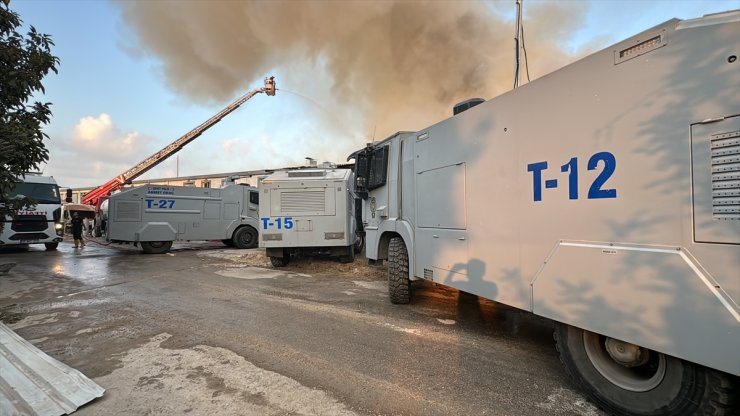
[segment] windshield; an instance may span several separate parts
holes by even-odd
[[[60,204],[61,202],[58,190],[58,186],[54,184],[30,183],[16,183],[16,187],[10,193],[10,198],[19,197],[29,197],[34,199],[39,204]]]

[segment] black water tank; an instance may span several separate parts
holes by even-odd
[[[486,101],[481,98],[472,98],[461,102],[457,104],[453,107],[453,115],[456,115],[484,102]]]

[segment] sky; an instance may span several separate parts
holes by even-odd
[[[60,59],[59,72],[43,79],[47,91],[34,99],[52,103],[53,119],[43,130],[48,134],[49,161],[40,168],[56,178],[61,187],[82,187],[102,185],[191,130],[251,89],[262,87],[264,77],[275,75],[279,89],[273,98],[260,93],[170,158],[141,178],[186,176],[302,165],[306,157],[339,163],[368,142],[384,139],[398,130],[416,131],[451,116],[453,104],[474,96],[489,99],[510,90],[513,83],[515,1],[271,1],[183,1],[11,0],[10,9],[18,13],[25,24],[51,36],[55,44],[52,51]],[[569,0],[549,1],[523,0],[524,35],[531,80],[672,18],[689,19],[740,8],[740,0]]]

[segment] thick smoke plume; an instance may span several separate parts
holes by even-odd
[[[353,118],[365,124],[352,127],[367,139],[376,127],[376,138],[382,138],[397,130],[416,130],[450,115],[453,104],[471,97],[489,98],[511,89],[513,83],[514,23],[501,17],[496,11],[514,10],[515,2],[455,1],[187,1],[120,1],[125,24],[132,29],[137,48],[160,58],[163,72],[170,87],[193,100],[226,102],[255,84],[262,76],[275,69],[280,71],[279,87],[310,97],[343,119]],[[540,76],[573,60],[558,45],[583,17],[572,2],[564,5],[530,2],[525,10],[526,42],[532,78]]]

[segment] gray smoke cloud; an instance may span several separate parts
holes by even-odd
[[[327,123],[354,118],[363,124],[355,129],[369,135],[375,128],[378,139],[399,130],[416,130],[450,115],[452,104],[471,97],[490,98],[511,89],[513,82],[514,22],[503,19],[497,11],[514,9],[515,2],[451,1],[166,1],[119,1],[126,27],[131,30],[133,47],[160,60],[162,72],[170,88],[195,101],[227,101],[247,89],[269,71],[278,68],[282,76],[278,86],[312,98],[335,115]],[[573,60],[560,45],[583,18],[583,8],[574,2],[558,3],[525,2],[525,37],[529,58],[530,73],[534,79]]]

